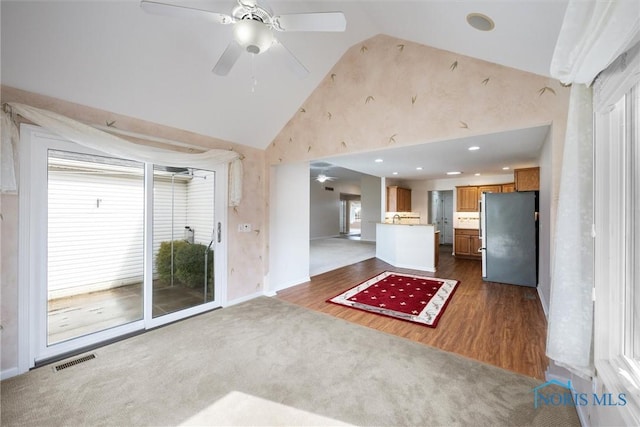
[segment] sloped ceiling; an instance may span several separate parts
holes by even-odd
[[[266,148],[348,48],[361,41],[381,33],[542,75],[547,75],[553,50],[567,4],[567,0],[545,1],[507,0],[479,1],[273,1],[269,4],[276,14],[315,11],[342,10],[347,18],[347,31],[343,33],[281,33],[277,36],[310,70],[309,76],[302,80],[289,73],[267,53],[253,58],[244,54],[227,77],[216,76],[210,71],[231,38],[231,28],[203,21],[145,14],[137,1],[3,1],[1,7],[1,83],[5,85],[258,148]],[[189,1],[165,0],[173,3],[227,13],[234,7],[234,1]],[[496,28],[490,32],[479,32],[468,25],[464,18],[471,12],[483,13],[495,20]]]

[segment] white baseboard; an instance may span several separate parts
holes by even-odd
[[[331,235],[323,236],[313,237],[309,239],[311,240],[320,240],[324,239],[335,238],[340,237],[340,234],[336,234],[338,235]]]
[[[19,373],[18,368],[16,367],[12,367],[14,368],[11,368],[0,371],[0,380],[4,380],[18,375]]]
[[[541,289],[539,285],[537,287],[537,291],[539,299],[541,303],[545,317],[548,322],[548,303],[545,298],[541,291]]]
[[[304,283],[308,282],[312,279],[308,276],[297,279],[291,280],[279,285],[274,289],[270,289],[264,292],[264,295],[271,296],[275,296],[275,293],[282,290],[298,285]]]
[[[265,296],[265,293],[261,291],[254,293],[241,297],[228,301],[224,304],[223,303],[223,307],[228,307],[242,303],[256,298],[261,296]]]
[[[575,408],[580,421],[581,427],[591,427],[589,420],[589,415],[587,412],[587,406],[581,405],[576,405]],[[552,380],[556,380],[564,384],[568,383],[572,379],[569,377],[550,373],[548,368],[545,372],[545,379],[548,381]],[[570,372],[566,371],[570,376],[572,376]],[[575,390],[571,390],[572,393],[576,392]]]

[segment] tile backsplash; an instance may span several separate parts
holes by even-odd
[[[385,218],[384,223],[394,223],[393,218],[396,214],[400,218],[395,221],[400,224],[420,224],[420,214],[417,212],[385,212]]]
[[[479,229],[479,212],[455,212],[454,215],[453,222],[454,228],[467,229]]]

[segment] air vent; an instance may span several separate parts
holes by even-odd
[[[57,372],[62,370],[76,365],[96,358],[95,354],[90,354],[86,356],[85,356],[66,362],[59,365],[54,366],[54,372]]]
[[[324,187],[325,191],[334,191],[334,188],[332,187]]]

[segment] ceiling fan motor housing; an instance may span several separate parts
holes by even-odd
[[[233,10],[232,15],[236,20],[233,31],[235,40],[248,52],[253,54],[257,54],[267,51],[274,41],[274,36],[272,30],[268,24],[272,20],[272,15],[271,11],[253,1],[239,0],[239,6]]]
[[[267,50],[272,44],[274,40],[272,30],[259,20],[251,19],[244,19],[235,23],[233,30],[235,40],[250,53],[258,54]]]

